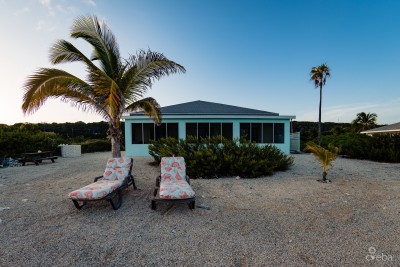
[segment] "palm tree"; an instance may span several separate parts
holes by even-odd
[[[353,120],[352,123],[355,128],[359,131],[363,131],[371,129],[375,127],[376,126],[377,114],[375,113],[370,113],[360,112],[359,114],[358,112],[356,119]]]
[[[92,111],[98,113],[107,121],[109,126],[107,136],[111,140],[113,157],[121,157],[120,146],[122,132],[120,128],[122,115],[132,111],[141,110],[147,115],[153,118],[156,123],[160,123],[161,119],[160,107],[156,100],[150,97],[144,98],[145,93],[151,88],[154,81],[174,73],[186,73],[184,67],[168,59],[161,53],[140,50],[137,54],[125,59],[121,58],[116,38],[105,22],[100,22],[96,16],[83,16],[77,18],[73,23],[70,34],[74,39],[81,38],[90,44],[93,49],[92,55],[89,59],[71,43],[64,40],[57,40],[50,49],[50,60],[52,64],[71,62],[80,62],[85,65],[87,73],[86,80],[81,79],[63,70],[52,68],[40,68],[33,75],[29,76],[24,85],[24,92],[22,108],[24,114],[31,114],[37,111],[49,98],[59,98],[63,101],[70,102],[85,111]]]
[[[326,78],[331,76],[330,75],[330,71],[329,67],[325,64],[316,67],[312,67],[310,74],[311,78],[311,80],[315,82],[314,83],[315,88],[319,88],[320,90],[319,114],[318,133],[318,144],[321,145],[322,138],[321,133],[321,121],[322,101],[322,89],[326,82]]]
[[[312,142],[308,142],[307,145],[304,150],[307,151],[311,152],[320,162],[323,168],[323,176],[322,180],[318,180],[318,181],[323,182],[331,181],[326,178],[327,174],[327,167],[329,166],[333,166],[333,161],[336,159],[338,152],[339,149],[330,144],[329,145],[329,149],[326,149]]]

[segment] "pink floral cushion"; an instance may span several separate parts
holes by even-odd
[[[178,180],[180,181],[175,181],[169,182],[165,181],[161,181],[160,186],[160,198],[167,199],[183,199],[192,198],[196,195],[190,185],[185,181],[187,180]]]
[[[69,194],[69,198],[79,200],[95,200],[104,198],[106,196],[121,186],[123,182],[123,180],[114,180],[114,181],[103,179],[98,180],[98,181],[81,188],[70,193]]]
[[[106,168],[103,174],[103,178],[100,179],[96,182],[90,184],[86,186],[72,192],[69,195],[70,198],[78,200],[95,200],[100,199],[106,196],[115,190],[122,185],[129,172],[132,163],[131,162],[130,158],[120,157],[122,158],[112,158],[108,160],[106,164]]]
[[[125,178],[129,173],[130,168],[131,166],[131,162],[130,158],[122,157],[120,158],[112,158],[108,160],[106,164],[106,168],[103,174],[103,177],[108,180],[114,180],[125,179]]]
[[[183,157],[163,157],[161,161],[161,180],[171,181],[176,180],[186,180],[186,169],[185,162]]]
[[[163,157],[161,161],[161,169],[160,192],[160,198],[169,199],[183,199],[195,197],[195,193],[189,184],[186,179],[186,169],[185,162],[183,157]]]

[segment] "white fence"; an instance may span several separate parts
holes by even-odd
[[[291,133],[290,136],[290,151],[296,152],[300,152],[300,132],[295,132],[297,133]]]

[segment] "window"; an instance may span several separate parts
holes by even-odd
[[[223,135],[221,133],[221,123],[210,123],[210,137],[219,136]]]
[[[257,143],[262,143],[262,124],[260,123],[251,123],[251,140]]]
[[[284,143],[284,124],[282,123],[275,123],[274,126],[274,143]]]
[[[222,128],[222,135],[224,138],[231,139],[233,138],[233,124],[231,123],[223,123],[221,124]]]
[[[142,132],[142,124],[140,123],[132,123],[132,144],[141,144],[143,143]]]
[[[144,136],[143,141],[144,139],[144,144],[146,144],[150,143],[150,140],[154,140],[154,123],[143,123],[143,132]]]
[[[284,143],[284,123],[240,123],[240,137],[257,143]]]
[[[263,123],[263,143],[273,143],[273,123]]]
[[[167,131],[167,125],[164,123],[160,124],[162,125],[156,125],[155,128],[155,135],[156,139],[154,140],[158,140],[162,138],[166,138],[167,136],[166,129]]]
[[[158,140],[161,138],[169,137],[173,137],[178,139],[178,123],[163,123],[159,126],[152,123],[132,123],[131,128],[132,126],[132,144],[149,144],[151,140]]]
[[[178,139],[179,137],[178,123],[167,123],[167,135],[168,137],[172,137]]]
[[[198,138],[202,137],[203,138],[208,138],[209,136],[209,123],[198,123]]]
[[[233,124],[231,123],[186,123],[186,137],[191,136],[193,136],[199,138],[201,137],[206,138],[217,136],[222,136],[229,139],[232,139],[233,135]]]
[[[198,138],[197,137],[197,123],[186,123],[186,137],[191,136]]]
[[[250,125],[252,124],[248,123],[240,123],[240,138],[242,138],[246,140],[250,140],[250,128],[251,130]]]

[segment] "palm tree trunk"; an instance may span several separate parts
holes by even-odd
[[[121,143],[117,140],[118,139],[113,137],[111,138],[112,152],[112,156],[113,158],[117,158],[121,157],[120,144]]]
[[[319,110],[319,114],[318,131],[318,144],[320,147],[322,142],[321,125],[321,120],[322,104],[322,84],[320,84],[320,95]]]
[[[121,157],[121,151],[120,144],[121,140],[122,132],[118,123],[114,123],[110,122],[109,124],[109,128],[107,132],[108,138],[110,138],[111,142],[112,157],[116,158]]]

